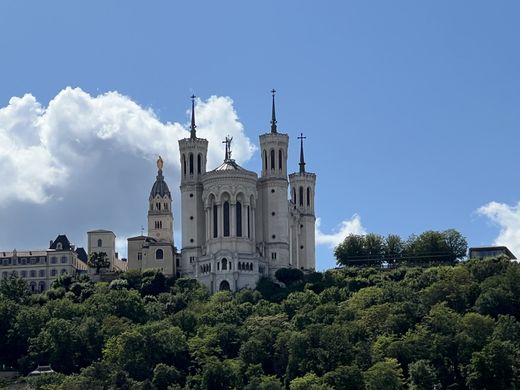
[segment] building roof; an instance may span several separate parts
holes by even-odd
[[[483,246],[481,247],[473,247],[469,248],[469,254],[471,257],[471,253],[475,251],[479,252],[496,251],[501,251],[511,259],[515,260],[517,259],[513,253],[505,246]]]
[[[88,261],[88,256],[84,248],[77,248],[76,251],[75,251],[79,259],[85,263],[89,262]]]
[[[239,166],[235,161],[231,159],[227,159],[219,166],[212,171],[227,171],[232,170],[230,171],[236,170],[241,171],[245,171],[245,169]]]
[[[109,230],[101,229],[95,229],[97,230],[93,230],[86,232],[89,233],[110,233],[114,234],[114,232]]]
[[[143,241],[147,239],[149,237],[142,235],[138,235],[140,236],[131,237],[127,238],[127,241],[141,241],[141,240]]]
[[[52,242],[51,243],[49,249],[53,249],[56,250],[57,248],[57,244],[61,242],[62,248],[61,250],[70,250],[71,248],[71,244],[66,235],[62,234],[64,235],[58,235],[56,239]]]
[[[0,251],[0,257],[12,257],[15,252],[17,257],[36,257],[45,256],[47,255],[47,251],[43,250],[27,251],[19,251],[13,250],[15,251]]]
[[[152,187],[150,194],[150,198],[155,198],[158,194],[161,198],[167,195],[170,199],[171,198],[171,194],[169,190],[168,186],[164,179],[164,177],[162,173],[162,169],[159,169],[156,178],[156,180]]]

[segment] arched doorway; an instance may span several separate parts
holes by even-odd
[[[230,285],[228,281],[224,280],[220,283],[219,290],[220,291],[230,291]]]

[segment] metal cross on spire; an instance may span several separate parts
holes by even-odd
[[[229,135],[228,135],[222,143],[226,144],[225,149],[225,161],[231,160],[231,143],[233,139],[233,137],[229,137]]]
[[[195,119],[194,102],[196,97],[194,94],[190,97],[192,101],[192,114],[191,119],[190,134],[190,138],[192,139],[196,139],[196,130]]]
[[[306,137],[305,137],[302,132],[299,137],[297,137],[301,142],[300,156],[299,169],[300,167],[299,172],[301,173],[305,173],[305,166],[304,155],[303,142]]]
[[[275,109],[275,95],[276,91],[274,88],[271,90],[272,96],[272,112],[271,129],[271,133],[277,133],[277,123]]]

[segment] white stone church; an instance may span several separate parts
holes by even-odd
[[[303,135],[299,137],[301,144],[299,170],[288,175],[287,161],[288,157],[289,135],[278,132],[275,108],[275,96],[273,92],[271,131],[259,136],[262,159],[261,176],[240,166],[232,159],[231,148],[232,139],[226,138],[226,152],[222,164],[209,171],[206,165],[207,160],[208,140],[197,137],[193,95],[190,137],[179,141],[181,173],[181,209],[182,249],[178,253],[173,240],[172,196],[163,176],[163,162],[161,158],[157,161],[158,172],[149,197],[148,222],[148,235],[128,238],[128,269],[159,268],[167,274],[192,277],[206,285],[211,291],[228,290],[236,291],[245,287],[254,288],[261,276],[273,276],[277,269],[287,267],[310,271],[315,269],[315,220],[314,203],[316,175],[306,171],[303,150]],[[289,184],[291,197],[287,200]]]

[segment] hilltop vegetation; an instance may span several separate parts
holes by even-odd
[[[24,292],[24,283],[14,278],[3,281],[0,286],[0,363],[16,367],[25,375],[39,363],[49,362],[58,373],[33,380],[35,388],[56,389],[344,389],[455,389],[514,389],[520,386],[520,266],[501,258],[431,267],[369,268],[343,268],[304,276],[294,271],[278,272],[288,287],[279,287],[268,280],[262,280],[256,291],[221,292],[210,297],[204,287],[189,279],[172,280],[155,271],[129,272],[109,284],[60,278],[53,289],[41,295],[32,296]]]

